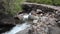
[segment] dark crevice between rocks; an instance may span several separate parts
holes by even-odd
[[[23,5],[22,6],[23,11],[22,14],[23,12],[28,13],[32,11],[32,10],[36,11],[38,9],[42,10],[44,13],[51,12],[55,13],[53,12],[55,11],[57,11],[51,8],[45,7],[38,5],[31,4],[33,5],[29,4],[25,4]]]
[[[15,25],[11,24],[5,24],[0,22],[0,34],[11,30]]]

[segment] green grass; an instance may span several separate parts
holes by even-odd
[[[39,3],[44,4],[56,5],[58,6],[59,5],[60,7],[60,0],[26,0],[29,2]]]

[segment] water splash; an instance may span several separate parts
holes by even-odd
[[[3,33],[4,34],[15,34],[20,31],[21,31],[31,26],[28,24],[27,26],[27,23],[23,23],[25,24],[20,24],[22,25],[19,24],[14,27],[13,28],[11,31]]]

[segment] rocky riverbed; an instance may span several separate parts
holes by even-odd
[[[14,24],[14,27],[13,28],[12,27],[10,31],[8,31],[1,34],[60,34],[60,12],[58,10],[55,10],[51,8],[47,8],[47,7],[42,7],[43,6],[35,5],[35,4],[28,4],[27,5],[25,4],[23,5],[23,11],[19,13],[14,17],[15,20],[14,20],[14,23],[12,23],[12,24]],[[5,24],[5,20],[4,19],[2,21],[4,21]],[[8,19],[6,21],[9,22],[10,20],[8,21]],[[9,23],[8,23],[9,24]],[[11,24],[11,23],[10,24]]]
[[[39,9],[37,9],[35,12],[33,9],[31,12],[28,14],[27,13],[23,13],[23,15],[26,15],[27,18],[26,19],[23,17],[23,19],[22,19],[25,22],[29,23],[29,24],[32,24],[30,25],[30,28],[25,29],[19,32],[17,34],[20,34],[21,33],[21,34],[55,34],[54,32],[56,32],[56,34],[59,32],[60,32],[60,31],[57,30],[60,30],[58,24],[57,20],[58,20],[58,18],[56,18],[57,16],[56,16],[58,12],[57,10],[56,12],[51,12],[49,11],[49,12],[45,12]],[[20,15],[17,15],[20,16]],[[28,15],[28,18],[27,15]],[[27,31],[25,32],[25,31]],[[57,12],[57,13],[56,13]],[[57,32],[58,31],[58,32]],[[21,32],[22,32],[22,33]],[[24,33],[23,33],[24,32]]]

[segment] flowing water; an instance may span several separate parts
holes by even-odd
[[[4,34],[16,34],[16,33],[25,29],[29,27],[31,25],[27,25],[27,23],[24,23],[20,25],[21,24],[19,24],[14,27],[13,28],[11,31],[3,33]]]
[[[27,24],[27,21],[25,19],[29,19],[28,18],[29,15],[24,15],[23,18],[23,20],[25,20],[25,23],[21,24],[18,24],[9,31],[2,34],[16,34],[16,33],[25,29],[31,26],[29,25],[31,24]]]

